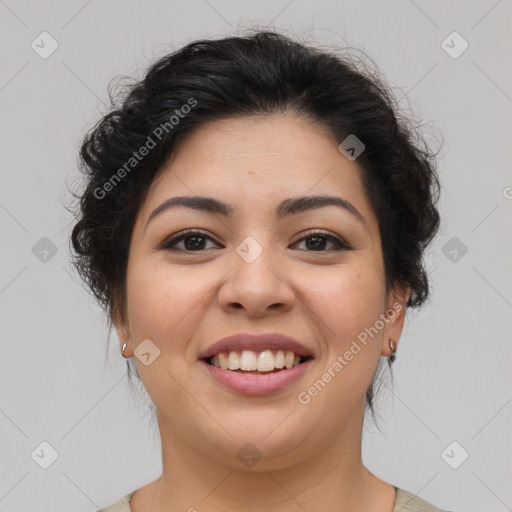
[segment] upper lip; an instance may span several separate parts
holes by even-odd
[[[259,352],[266,350],[276,350],[291,351],[300,356],[309,357],[313,356],[312,351],[293,338],[284,334],[274,333],[255,334],[245,333],[228,336],[219,340],[207,348],[199,355],[199,359],[207,359],[216,355],[222,352],[229,352],[233,350],[239,351],[248,350]]]

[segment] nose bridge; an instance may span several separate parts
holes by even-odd
[[[238,245],[235,251],[240,258],[247,264],[251,264],[260,258],[264,251],[264,250],[268,251],[269,246],[268,241],[262,240],[262,236],[258,237],[260,240],[260,242],[252,236],[246,236]],[[265,244],[265,250],[263,245],[261,243]]]
[[[278,276],[277,268],[281,266],[277,248],[271,239],[269,231],[265,234],[247,235],[235,248],[236,257],[234,257],[235,273],[239,278],[248,279],[256,279],[256,282],[263,280],[268,288],[270,281],[276,280],[280,282],[284,281],[283,277]]]
[[[270,306],[278,304],[290,307],[293,302],[294,295],[287,281],[287,277],[280,272],[285,267],[281,264],[276,250],[272,246],[271,237],[264,235],[248,235],[235,248],[235,253],[233,259],[233,269],[228,280],[220,291],[219,299],[223,308],[235,304],[242,306],[250,312],[261,314]]]

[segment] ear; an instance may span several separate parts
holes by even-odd
[[[411,294],[411,287],[397,287],[389,291],[386,302],[386,309],[384,313],[385,323],[383,334],[381,354],[384,356],[389,356],[393,353],[389,344],[390,339],[394,339],[398,348],[398,342],[401,336],[404,324],[407,302]]]

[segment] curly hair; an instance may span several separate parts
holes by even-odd
[[[131,235],[136,217],[151,184],[185,136],[208,121],[231,117],[291,112],[325,126],[340,142],[353,133],[365,144],[365,150],[356,160],[362,170],[364,187],[378,220],[387,287],[410,286],[411,293],[407,300],[407,307],[420,307],[429,296],[429,283],[423,260],[424,251],[438,230],[440,219],[436,207],[440,187],[437,175],[435,155],[415,128],[399,115],[395,99],[376,73],[363,72],[349,59],[342,58],[334,52],[307,46],[275,32],[260,31],[248,36],[195,41],[153,63],[142,80],[136,81],[114,100],[111,96],[111,109],[85,136],[80,149],[80,167],[86,178],[85,190],[79,196],[79,214],[71,234],[73,264],[109,317],[111,326],[115,314],[123,319],[126,303],[126,272]],[[365,397],[372,412],[373,383]]]

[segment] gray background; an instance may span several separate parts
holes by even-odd
[[[68,239],[72,218],[63,205],[70,200],[65,188],[77,179],[76,148],[83,134],[105,112],[109,80],[122,73],[139,77],[151,60],[196,38],[224,36],[254,26],[273,27],[320,44],[350,44],[369,53],[406,107],[409,101],[416,118],[444,134],[445,143],[439,169],[444,191],[441,199],[442,229],[427,258],[433,285],[432,303],[408,318],[394,367],[394,389],[385,385],[379,402],[381,432],[369,423],[364,432],[364,459],[371,472],[445,509],[461,512],[512,510],[512,443],[510,434],[512,407],[510,322],[512,301],[510,212],[512,208],[511,144],[512,74],[510,63],[512,4],[511,0],[461,1],[249,1],[199,0],[186,2],[152,1],[0,1],[0,46],[2,54],[0,101],[2,112],[0,218],[2,233],[0,290],[1,322],[0,393],[0,511],[95,511],[160,475],[160,446],[145,407],[130,396],[125,364],[118,351],[117,338],[112,333],[109,359],[105,359],[106,325],[100,309],[87,294],[69,266]],[[456,59],[447,54],[440,43],[455,30],[469,43],[469,48]],[[60,46],[45,60],[30,45],[46,30]],[[39,465],[50,452],[39,444],[47,441],[59,455],[47,470]],[[456,470],[449,466],[460,463],[463,449],[470,455]],[[46,236],[58,251],[45,253],[49,246]],[[461,42],[447,40],[456,51]],[[454,441],[458,443],[453,450],[443,451]]]

